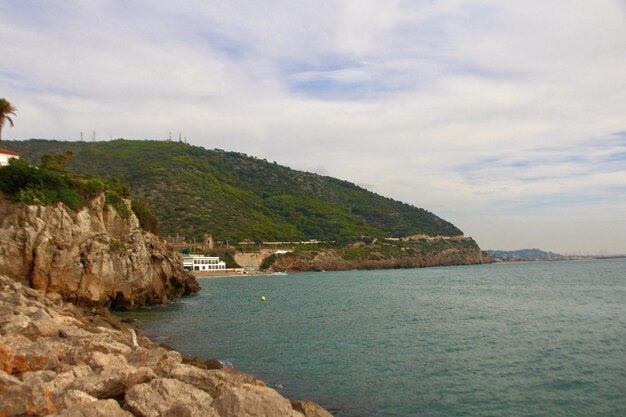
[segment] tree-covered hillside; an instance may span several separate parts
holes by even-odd
[[[345,241],[364,235],[376,237],[406,236],[420,234],[456,236],[463,233],[452,224],[425,210],[372,193],[354,184],[333,178],[298,171],[239,153],[206,149],[175,142],[117,140],[107,142],[71,142],[40,140],[2,142],[6,148],[22,153],[23,157],[37,163],[44,154],[74,152],[74,158],[69,164],[69,169],[75,173],[117,177],[131,185],[134,195],[145,198],[160,221],[162,235],[179,234],[188,238],[198,237],[211,232],[217,240],[301,240],[312,239]]]

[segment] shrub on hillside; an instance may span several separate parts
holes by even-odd
[[[235,260],[231,252],[230,251],[222,252],[218,251],[214,251],[209,254],[211,256],[219,256],[221,260],[225,262],[226,266],[226,268],[241,268],[241,264],[240,266]]]
[[[131,215],[131,211],[127,205],[124,199],[116,192],[112,190],[105,190],[105,204],[111,205],[120,217],[124,219],[128,219]]]
[[[158,234],[159,222],[155,215],[153,214],[145,200],[140,198],[131,200],[131,208],[134,213],[138,219],[140,224],[142,228],[155,234]]]
[[[19,159],[11,159],[8,166],[0,168],[0,189],[6,194],[11,196],[16,195],[20,191],[30,186],[35,187],[41,184],[37,177],[38,172],[37,168],[31,166],[27,161]]]
[[[98,178],[82,178],[75,181],[75,185],[81,194],[85,196],[88,200],[94,198],[100,194],[105,191],[106,187],[103,181]]]
[[[260,269],[265,270],[269,269],[275,262],[277,259],[277,255],[275,254],[273,254],[264,259],[260,266]]]
[[[105,182],[98,178],[86,178],[67,174],[65,166],[71,156],[69,153],[61,156],[47,155],[42,159],[42,165],[38,167],[32,166],[28,161],[21,159],[12,159],[8,165],[0,168],[0,190],[13,200],[28,204],[49,205],[60,202],[72,210],[76,211],[86,206],[89,200],[104,192],[107,203],[112,205],[121,217],[126,219],[130,216],[131,212],[123,198],[130,196],[130,187],[117,179],[112,179]]]
[[[0,189],[7,195],[15,200],[28,204],[35,204],[48,205],[58,202],[62,202],[72,209],[77,211],[87,203],[85,197],[75,190],[71,179],[65,175],[47,170],[49,169],[33,167],[26,160],[13,159],[8,166],[0,168]]]

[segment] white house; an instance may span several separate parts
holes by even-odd
[[[217,257],[211,257],[199,255],[187,255],[183,257],[183,265],[184,269],[191,271],[213,271],[222,270],[226,269],[226,264]]]
[[[20,154],[3,148],[0,148],[0,166],[3,166],[8,165],[10,159],[14,158],[18,159],[20,158]]]

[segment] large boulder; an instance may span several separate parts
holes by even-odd
[[[168,369],[166,368],[161,370],[161,376],[176,379],[184,382],[202,390],[208,393],[213,397],[217,397],[231,387],[236,387],[245,384],[252,384],[260,386],[265,386],[262,382],[250,375],[242,372],[227,368],[219,370],[211,370],[201,369],[191,365],[183,364],[178,364]]]
[[[78,390],[67,390],[62,393],[55,399],[54,403],[58,412],[61,412],[77,408],[89,403],[96,402],[97,398],[93,397],[82,391]]]
[[[136,415],[144,417],[159,417],[169,414],[180,413],[185,415],[213,417],[219,417],[217,413],[210,405],[213,399],[209,394],[190,385],[174,379],[158,378],[146,383],[136,385],[127,392],[125,398],[125,407]]]
[[[223,392],[220,396],[215,399],[212,405],[218,412],[221,417],[293,417],[294,413],[289,400],[283,397],[271,388],[254,385],[245,384],[237,387],[232,387]]]
[[[53,402],[50,391],[46,383],[40,378],[33,378],[24,382],[0,370],[0,391],[2,398],[0,405],[0,416],[19,416],[23,415],[36,416],[44,416],[55,412],[56,408]]]
[[[319,405],[313,402],[305,400],[292,400],[291,403],[293,409],[301,413],[306,417],[333,417],[331,413]]]
[[[94,397],[101,399],[113,398],[123,395],[127,390],[135,385],[154,379],[156,376],[152,370],[148,368],[137,368],[127,365],[118,365],[116,364],[101,370],[101,372],[86,376],[75,380],[70,384],[70,388],[81,390]]]

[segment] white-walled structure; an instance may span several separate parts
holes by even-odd
[[[191,271],[207,271],[226,270],[226,264],[217,257],[211,257],[199,255],[189,255],[187,256],[183,256],[183,265],[184,269]]]
[[[3,166],[8,165],[10,159],[14,158],[18,159],[20,158],[20,154],[3,148],[0,148],[0,166]]]

